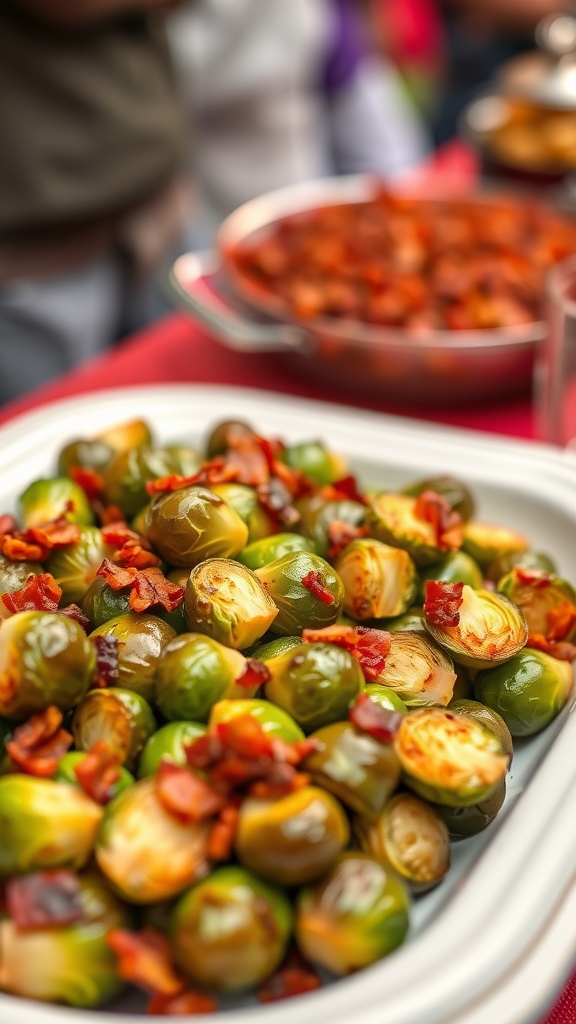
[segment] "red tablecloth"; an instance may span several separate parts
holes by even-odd
[[[200,382],[252,387],[338,402],[470,428],[527,438],[535,437],[535,429],[529,396],[492,406],[482,406],[453,409],[429,409],[400,406],[332,390],[287,370],[277,356],[242,355],[225,350],[210,340],[182,316],[172,316],[124,343],[100,359],[0,409],[0,422],[6,421],[19,413],[54,399],[110,387],[142,384]],[[576,1024],[576,973],[543,1023],[541,1024]]]

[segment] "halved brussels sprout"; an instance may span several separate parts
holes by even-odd
[[[42,573],[44,569],[40,563],[29,561],[13,561],[0,554],[0,620],[12,614],[4,604],[2,598],[4,594],[10,594],[23,588],[31,577]]]
[[[331,792],[354,811],[370,818],[376,817],[400,782],[401,768],[397,755],[392,745],[380,743],[369,735],[358,730],[349,722],[341,721],[324,727],[313,733],[313,737],[321,743],[320,749],[306,758],[305,769],[312,777],[314,783]]]
[[[104,472],[105,496],[109,504],[119,507],[127,518],[135,516],[149,501],[146,483],[155,479],[172,475],[178,472],[177,463],[165,449],[144,445],[118,453],[111,461]]]
[[[282,961],[292,928],[293,915],[290,902],[281,889],[271,886],[239,866],[228,866],[217,869],[180,898],[173,911],[170,928],[170,943],[174,958],[179,967],[197,983],[219,992],[235,992],[254,987],[266,979]]]
[[[102,815],[102,808],[77,787],[69,784],[22,774],[9,774],[0,778],[0,878],[6,879],[12,875],[59,867],[82,868],[91,856]]]
[[[57,471],[59,476],[69,476],[72,469],[80,467],[86,468],[100,472],[104,470],[115,454],[113,448],[101,440],[80,438],[69,443],[62,448],[58,456]]]
[[[237,650],[244,649],[256,643],[272,625],[278,613],[276,605],[254,572],[242,564],[223,558],[210,558],[194,567],[190,573],[185,592],[185,614],[188,630],[205,634],[222,643]]]
[[[521,567],[531,569],[540,569],[551,574],[555,574],[557,570],[554,561],[546,554],[528,549],[520,552],[515,551],[499,556],[487,566],[485,573],[486,579],[494,583],[498,583],[500,579],[516,567]]]
[[[354,527],[360,527],[364,525],[366,518],[366,505],[348,498],[337,501],[327,501],[319,494],[297,500],[296,506],[301,518],[297,529],[314,543],[317,553],[323,557],[328,557],[332,542],[330,536],[331,531],[335,529],[334,524],[344,524]]]
[[[502,779],[490,796],[485,800],[473,805],[464,807],[452,807],[437,805],[437,810],[444,822],[451,837],[457,839],[469,837],[483,831],[494,819],[503,805],[506,795],[506,780]]]
[[[366,520],[374,536],[383,542],[407,551],[417,566],[428,566],[440,561],[451,551],[458,550],[461,541],[456,537],[446,539],[441,543],[438,538],[438,533],[435,524],[419,517],[416,513],[418,499],[404,494],[382,493],[374,497],[367,510]]]
[[[420,633],[409,631],[399,631],[391,634],[390,648],[385,660],[384,667],[379,674],[377,682],[393,691],[410,707],[434,704],[447,705],[452,698],[456,675],[453,664],[449,656],[428,637]]]
[[[427,627],[434,640],[451,655],[455,662],[476,669],[487,668],[508,660],[526,645],[528,637],[528,629],[522,610],[504,596],[484,589],[476,590],[465,584],[462,590],[462,601],[459,608],[459,623],[453,626],[435,626],[427,616]]]
[[[531,635],[538,634],[548,637],[551,631],[555,640],[572,640],[576,631],[576,590],[569,582],[545,571],[516,567],[499,580],[497,589],[522,609]]]
[[[492,731],[497,735],[508,758],[509,767],[513,757],[513,742],[511,733],[503,718],[498,712],[477,700],[462,698],[457,698],[450,701],[449,709],[470,718]]]
[[[139,781],[119,795],[106,806],[95,851],[98,865],[115,890],[131,903],[148,904],[172,898],[205,875],[207,870],[206,849],[208,835],[211,825],[209,821],[184,823],[166,811],[158,797],[155,777],[149,777]]]
[[[405,613],[410,606],[416,593],[416,568],[412,559],[406,551],[393,547],[371,538],[362,538],[350,542],[335,560],[334,566],[344,585],[344,611],[359,622],[374,618],[392,617]]]
[[[162,558],[173,567],[192,567],[211,557],[233,557],[245,547],[248,539],[248,529],[238,513],[228,504],[207,488],[192,486],[159,495],[151,503],[147,518],[146,535]]]
[[[322,558],[309,552],[292,552],[254,572],[279,610],[278,614],[271,624],[270,631],[277,635],[292,635],[300,633],[303,628],[318,629],[335,623],[343,608],[344,596],[344,587],[340,578],[333,568]]]
[[[316,642],[302,644],[267,662],[271,677],[265,685],[266,698],[286,710],[307,733],[323,726],[347,718],[348,711],[365,685],[364,677],[358,661],[348,651],[336,645]]]
[[[424,892],[440,882],[450,868],[450,841],[447,827],[438,811],[431,804],[408,792],[401,792],[391,798],[374,822],[364,817],[355,819],[354,830],[363,851],[371,855],[399,875],[414,893]]]
[[[457,478],[447,475],[440,475],[434,477],[418,480],[403,488],[402,493],[412,497],[417,497],[429,490],[441,496],[452,510],[457,511],[464,523],[472,518],[475,512],[475,502],[474,497],[467,485]]]
[[[186,720],[207,722],[213,704],[225,698],[252,697],[258,689],[257,685],[249,687],[239,685],[236,681],[245,670],[246,660],[241,653],[225,646],[205,635],[194,633],[183,633],[176,637],[166,646],[158,663],[156,675],[156,702],[163,715],[170,720]]]
[[[35,480],[20,495],[18,501],[18,517],[24,528],[38,526],[63,516],[67,521],[81,525],[93,525],[94,516],[85,492],[80,486],[67,477],[55,477]]]
[[[98,637],[112,637],[118,641],[118,679],[114,682],[116,686],[138,694],[149,702],[153,702],[155,697],[155,676],[158,663],[164,649],[176,637],[176,632],[170,625],[154,614],[127,612],[105,622],[90,634],[91,639]]]
[[[246,485],[235,483],[212,484],[210,490],[222,499],[235,510],[248,528],[248,543],[255,542],[268,536],[275,527],[274,521],[259,501],[257,493],[253,488]]]
[[[402,713],[406,713],[408,709],[407,705],[397,693],[390,688],[379,683],[370,683],[366,685],[364,692],[380,707],[386,710],[395,711]]]
[[[92,526],[85,526],[80,528],[80,536],[76,543],[52,551],[46,563],[46,571],[50,573],[62,589],[62,605],[73,603],[81,604],[88,589],[96,578],[96,574],[103,560],[112,556],[114,549],[104,541],[101,530]]]
[[[437,580],[451,583],[456,582],[462,582],[470,586],[474,589],[481,589],[484,584],[484,576],[479,566],[470,555],[463,551],[458,551],[450,554],[435,565],[421,570],[418,575],[417,600],[422,603],[425,597],[425,585],[428,580]]]
[[[513,736],[530,736],[544,729],[559,713],[565,705],[572,690],[574,679],[572,664],[558,659],[538,650],[526,648],[511,658],[503,665],[478,673],[475,682],[475,698],[501,715]]]
[[[134,419],[129,421],[111,426],[95,435],[96,439],[106,444],[117,453],[131,450],[145,445],[149,446],[153,444],[153,434],[150,426],[144,419]]]
[[[342,455],[329,451],[321,441],[315,440],[302,442],[288,445],[282,451],[281,460],[287,465],[301,472],[319,485],[332,484],[346,475],[347,467],[346,461]]]
[[[154,733],[156,726],[154,715],[147,701],[137,693],[122,688],[111,687],[91,690],[77,706],[71,721],[71,729],[76,747],[80,750],[87,751],[99,740],[105,740],[130,771],[136,765],[139,755],[149,737]]]
[[[116,959],[106,940],[109,930],[131,926],[127,912],[99,877],[91,875],[79,877],[78,899],[83,913],[80,921],[69,925],[27,931],[18,929],[10,919],[0,919],[0,990],[25,998],[85,1009],[95,1008],[105,1004],[122,989],[124,983],[117,972]]]
[[[181,766],[187,765],[185,747],[206,732],[206,727],[202,723],[183,721],[173,721],[163,726],[150,736],[143,749],[140,757],[138,769],[138,777],[142,778],[155,774],[162,759]]]
[[[280,885],[299,885],[318,878],[329,869],[349,840],[349,828],[346,816],[337,800],[324,790],[310,786],[274,800],[248,798],[241,804],[235,845],[237,856],[241,864],[265,878]]]
[[[55,705],[62,711],[69,711],[83,698],[92,681],[96,665],[96,651],[79,624],[70,618],[61,614],[41,611],[22,611],[3,621],[0,630],[0,713],[9,719],[22,720],[35,713],[43,711],[48,705]]]
[[[230,721],[234,718],[249,715],[255,718],[265,734],[281,739],[288,743],[304,740],[304,733],[295,721],[281,708],[271,703],[267,700],[238,698],[219,701],[211,709],[208,725],[210,730],[220,723]]]
[[[403,717],[395,741],[395,747],[401,763],[406,784],[424,799],[450,806],[467,806],[487,799],[507,773],[508,759],[499,739],[495,734],[470,718],[444,708],[432,707],[413,711]]]
[[[75,770],[88,756],[87,752],[77,751],[70,751],[60,759],[56,773],[53,777],[55,781],[66,782],[75,785],[79,785]],[[115,796],[127,788],[134,784],[134,776],[123,766],[118,766],[119,776],[117,781],[112,784],[111,789],[112,796]]]
[[[311,540],[299,534],[284,532],[264,537],[249,544],[236,556],[237,560],[252,570],[256,570],[294,551],[315,552],[315,545]]]
[[[463,549],[483,568],[487,567],[497,558],[514,553],[520,553],[528,549],[529,545],[527,537],[517,531],[505,527],[474,521],[466,523],[464,530]]]
[[[408,931],[410,902],[407,891],[399,879],[381,863],[363,853],[350,852],[341,856],[326,876],[315,885],[307,887],[300,892],[297,899],[296,936],[298,946],[307,958],[336,975],[346,975],[377,962],[402,944]]]

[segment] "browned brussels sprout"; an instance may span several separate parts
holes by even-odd
[[[264,878],[281,885],[299,885],[320,877],[329,869],[349,841],[349,828],[346,816],[339,803],[326,791],[310,786],[275,800],[249,798],[241,805],[236,841],[236,854],[241,864]]]
[[[313,495],[297,500],[296,506],[301,518],[298,527],[301,533],[311,540],[314,544],[316,552],[323,557],[328,557],[332,546],[334,536],[341,532],[342,524],[351,527],[363,527],[366,519],[366,506],[360,502],[349,499],[328,502],[320,495]]]
[[[278,613],[276,605],[254,572],[242,564],[223,558],[212,558],[202,562],[191,570],[186,587],[185,598],[185,614],[187,626],[190,631],[203,633],[217,641],[238,650],[244,649],[256,643],[272,625]]]
[[[58,455],[57,470],[59,476],[70,476],[72,471],[77,468],[86,468],[100,473],[104,470],[115,454],[114,449],[103,441],[96,439],[86,439],[82,438],[72,441],[63,447]]]
[[[451,658],[436,644],[428,637],[418,632],[406,631],[399,631],[391,633],[390,650],[386,656],[384,668],[379,674],[377,682],[393,691],[410,707],[434,704],[447,704],[452,697],[456,676]]]
[[[432,491],[442,497],[450,508],[459,514],[464,523],[472,518],[475,512],[475,504],[474,497],[467,485],[457,478],[447,475],[440,475],[434,477],[418,480],[404,487],[402,493],[412,497],[417,497],[428,491]]]
[[[266,698],[286,710],[307,733],[323,726],[347,718],[348,711],[365,685],[364,677],[358,661],[345,649],[332,644],[316,642],[302,644],[267,662],[271,677],[265,685]]]
[[[382,493],[374,497],[368,508],[366,519],[373,535],[383,542],[407,551],[418,567],[431,565],[442,560],[449,552],[458,550],[461,545],[461,528],[451,530],[440,535],[436,524],[418,513],[420,498],[414,498],[404,494]]]
[[[412,603],[416,590],[416,567],[407,551],[392,547],[372,538],[360,538],[349,543],[335,560],[334,566],[344,585],[344,612],[359,622],[375,618],[393,617],[405,613]]]
[[[149,704],[137,693],[121,688],[110,687],[103,689],[95,689],[90,691],[77,706],[72,719],[71,728],[76,747],[80,750],[87,751],[99,740],[105,740],[129,770],[133,769],[146,742],[156,729],[156,722]]]
[[[18,499],[18,516],[24,528],[37,526],[63,516],[70,522],[80,525],[91,525],[94,520],[93,513],[84,490],[77,484],[67,477],[55,477],[36,480],[29,485]]]
[[[314,783],[333,793],[347,806],[359,814],[372,818],[377,816],[399,783],[401,771],[399,760],[392,745],[380,743],[369,735],[358,730],[349,722],[341,721],[321,728],[311,735],[320,743],[320,748],[306,759],[305,769],[312,777]]]
[[[343,608],[344,596],[344,587],[340,578],[331,565],[322,558],[312,553],[304,552],[293,552],[255,571],[256,575],[279,610],[278,614],[271,624],[270,631],[277,635],[296,635],[304,628],[321,628],[335,623]]]
[[[206,452],[209,459],[227,452],[232,445],[236,442],[244,440],[251,440],[256,436],[251,426],[244,421],[238,420],[226,420],[218,423],[214,426],[210,432],[206,442]]]
[[[307,958],[339,976],[346,975],[378,961],[402,944],[408,931],[410,903],[407,891],[397,876],[377,860],[362,853],[350,852],[342,855],[326,876],[314,885],[304,888],[297,897],[296,936],[298,946]]]
[[[523,552],[528,549],[529,545],[528,539],[522,534],[517,531],[505,527],[474,521],[466,523],[464,530],[463,548],[482,568],[486,568],[498,558],[509,555]]]
[[[147,518],[146,535],[162,558],[173,567],[192,567],[209,558],[216,557],[233,557],[245,547],[248,539],[248,530],[242,519],[233,508],[211,491],[204,487],[192,486],[159,495],[151,503]]]
[[[107,428],[95,435],[96,439],[111,447],[115,453],[125,452],[143,446],[151,446],[154,442],[152,430],[149,424],[144,419],[133,419]]]
[[[156,676],[156,703],[163,715],[170,720],[207,721],[213,705],[222,699],[250,698],[257,692],[258,684],[246,686],[238,682],[246,668],[247,660],[240,652],[221,644],[209,637],[196,633],[183,633],[173,639],[166,647],[158,664]]]
[[[457,807],[475,804],[488,798],[507,773],[508,758],[496,734],[469,718],[442,707],[432,707],[417,710],[403,716],[395,741],[396,750],[401,763],[406,784],[420,796],[432,802]]]
[[[421,570],[418,575],[417,600],[422,604],[425,598],[425,585],[428,580],[437,580],[449,582],[462,582],[469,585],[474,589],[481,589],[484,585],[484,576],[479,566],[465,551],[458,551],[450,554],[434,565]]]
[[[492,731],[497,735],[508,758],[508,765],[512,763],[513,753],[513,740],[509,729],[501,715],[492,708],[473,699],[457,698],[450,702],[449,708],[466,717],[471,718]]]
[[[153,702],[155,697],[155,677],[158,663],[164,649],[176,635],[176,631],[155,614],[127,612],[105,622],[89,635],[93,639],[100,637],[112,637],[118,641],[117,655],[118,663],[118,675],[114,685],[138,694],[149,702]]]
[[[572,691],[574,679],[571,663],[557,659],[542,651],[526,648],[500,666],[478,673],[475,682],[475,698],[501,715],[513,736],[529,736],[539,732],[555,719],[565,705]]]
[[[494,819],[503,805],[506,795],[506,780],[502,779],[490,796],[486,799],[476,804],[464,807],[452,807],[437,805],[437,810],[444,822],[451,837],[457,839],[469,837],[483,831]]]
[[[176,962],[196,983],[219,992],[234,992],[252,988],[266,979],[282,961],[291,932],[293,915],[289,900],[281,890],[266,883],[250,872],[238,866],[225,866],[217,869],[180,898],[173,911],[170,926],[170,945]]]
[[[211,484],[210,490],[222,499],[236,511],[248,529],[248,543],[255,542],[268,536],[275,527],[274,521],[258,499],[256,491],[251,487],[236,483]]]
[[[425,606],[425,611],[428,629],[435,641],[450,654],[455,662],[476,669],[488,668],[508,660],[525,646],[528,639],[528,628],[522,610],[507,598],[488,590],[476,590],[465,584],[462,588],[456,624],[452,625],[437,624],[433,612],[428,610],[428,596]],[[434,584],[428,582],[428,588]]]
[[[554,561],[545,553],[537,552],[528,549],[524,551],[515,551],[499,556],[486,567],[485,572],[486,579],[494,583],[498,583],[500,579],[513,569],[519,567],[523,567],[527,569],[539,569],[554,575],[557,571]]]
[[[111,461],[104,472],[105,496],[109,504],[119,507],[128,519],[134,516],[150,501],[146,486],[147,482],[178,473],[177,463],[165,449],[141,446],[118,453]]]
[[[80,528],[80,535],[76,543],[52,550],[46,564],[46,571],[52,575],[62,590],[62,601],[64,605],[72,603],[81,604],[103,560],[112,556],[114,549],[104,541],[100,529],[92,526],[85,526]]]

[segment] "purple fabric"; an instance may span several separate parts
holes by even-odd
[[[322,90],[329,94],[339,89],[354,77],[358,67],[362,62],[368,50],[362,21],[350,0],[329,0],[332,11],[332,20],[331,33],[322,78]]]

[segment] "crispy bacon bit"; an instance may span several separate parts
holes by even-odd
[[[80,536],[80,528],[75,524],[69,522],[63,514],[54,520],[16,532],[0,534],[0,551],[8,558],[19,561],[25,560],[44,561],[48,556],[51,550],[75,544]]]
[[[23,540],[20,535],[14,534],[4,534],[0,536],[0,553],[12,561],[44,561],[48,554],[46,549],[37,543],[33,543]]]
[[[439,628],[453,627],[458,625],[460,618],[459,609],[462,603],[463,582],[452,583],[431,580],[425,582],[425,599],[423,608],[426,619],[430,624]]]
[[[386,657],[390,651],[391,641],[391,635],[387,631],[365,627],[353,627],[335,625],[319,629],[305,629],[302,633],[303,642],[321,642],[332,643],[347,649],[359,662],[365,677],[368,681],[376,681],[384,669]]]
[[[216,1000],[209,994],[187,989],[171,997],[155,995],[150,1002],[146,1012],[151,1015],[162,1015],[185,1016],[216,1012],[218,1008]]]
[[[90,503],[101,500],[105,490],[105,484],[103,476],[92,468],[78,465],[73,465],[68,471],[69,477],[82,488]]]
[[[329,555],[330,560],[336,558],[345,547],[354,540],[363,537],[369,536],[370,530],[365,526],[358,526],[339,520],[333,520],[328,527]]]
[[[426,490],[417,497],[414,507],[414,516],[433,525],[437,546],[444,550],[457,550],[462,544],[463,523],[459,513],[450,507],[444,498],[433,490]]]
[[[132,586],[138,575],[138,570],[130,567],[125,568],[116,565],[108,559],[104,559],[97,572],[96,575],[104,579],[105,581],[113,590],[118,591],[126,588]]]
[[[120,929],[111,930],[106,937],[107,944],[114,952],[118,958],[117,969],[120,976],[126,981],[134,984],[153,995],[174,996],[182,991],[184,987],[183,981],[172,964],[169,946],[166,938],[153,929],[148,927],[136,934]]]
[[[206,852],[209,859],[213,861],[225,861],[231,858],[239,817],[239,810],[232,803],[223,808],[211,829],[208,839]]]
[[[256,659],[252,658],[247,660],[241,673],[235,680],[236,684],[240,686],[249,688],[263,686],[270,678],[270,671],[264,663]]]
[[[139,534],[130,528],[124,520],[120,520],[108,524],[102,527],[101,532],[102,537],[106,544],[119,549],[130,542],[141,544],[148,546],[148,542]]]
[[[119,642],[117,637],[113,636],[93,636],[91,639],[96,649],[97,659],[95,676],[92,686],[100,688],[104,688],[108,686],[114,686],[118,679],[119,673]]]
[[[167,611],[174,611],[183,601],[185,592],[183,588],[167,579],[157,567],[152,567],[139,570],[133,567],[123,567],[115,565],[108,559],[104,559],[96,574],[101,577],[116,591],[131,587],[129,601],[130,607],[136,612],[142,612],[156,605],[162,605]]]
[[[219,813],[225,805],[225,799],[211,785],[190,769],[162,760],[156,774],[156,787],[158,796],[165,810],[184,822],[202,821]]]
[[[33,610],[56,611],[63,591],[50,573],[43,573],[38,575],[31,575],[23,588],[3,595],[3,602],[11,613],[15,613],[26,610]]]
[[[115,794],[115,786],[121,775],[120,770],[121,758],[105,740],[98,740],[92,746],[83,760],[75,767],[74,772],[79,784],[91,799],[101,805],[107,804]]]
[[[48,778],[54,775],[61,759],[71,746],[73,738],[61,725],[63,718],[61,711],[56,706],[49,706],[41,712],[32,716],[29,720],[16,728],[11,739],[6,744],[6,750],[11,758],[25,774]]]
[[[329,605],[333,604],[335,599],[333,595],[324,585],[321,573],[319,571],[311,570],[302,579],[302,584],[312,595],[323,603]]]
[[[539,650],[559,660],[572,661],[576,660],[576,645],[570,642],[552,640],[542,634],[530,634],[527,642],[526,647]]]
[[[0,535],[10,534],[16,531],[17,525],[16,520],[12,516],[7,514],[2,514],[4,515],[0,515]]]
[[[260,1003],[266,1003],[277,1001],[303,994],[320,988],[322,984],[320,977],[312,967],[302,956],[297,949],[293,948],[289,952],[283,964],[258,990],[257,996]]]
[[[332,497],[327,500],[351,500],[363,504],[367,504],[367,498],[360,492],[356,478],[352,475],[348,475],[329,485]]]
[[[91,627],[89,619],[84,614],[77,604],[71,604],[70,605],[56,609],[57,612],[77,622],[86,633],[90,632]]]
[[[268,482],[257,487],[256,492],[259,502],[262,507],[276,523],[287,529],[295,526],[300,521],[301,515],[292,504],[292,495],[286,486],[278,477],[274,476]]]
[[[551,580],[550,576],[546,571],[538,569],[532,569],[524,567],[518,567],[513,571],[519,583],[538,589],[545,589],[551,585]]]
[[[546,635],[548,639],[555,641],[562,640],[571,634],[576,624],[576,608],[570,601],[566,600],[554,608],[550,609],[547,613],[547,623],[548,627]]]
[[[366,733],[379,742],[386,744],[392,743],[399,729],[402,718],[402,713],[389,711],[381,707],[366,694],[362,693],[358,695],[354,705],[350,710],[348,716],[353,725],[362,732]]]
[[[283,486],[293,498],[300,497],[310,492],[314,489],[314,485],[310,479],[302,472],[289,466],[280,460],[274,460],[271,466],[273,476],[279,480]]]
[[[162,560],[151,551],[139,544],[127,544],[118,550],[113,557],[115,563],[123,567],[132,567],[139,570],[149,568],[159,568],[162,564]]]
[[[105,506],[101,505],[96,511],[101,525],[104,526],[117,522],[123,519],[123,512],[119,507],[114,505]]]
[[[72,871],[57,869],[27,875],[10,879],[6,885],[6,903],[8,913],[18,931],[29,931],[46,928],[63,927],[82,920],[85,916],[80,896],[81,892],[78,878]]]

